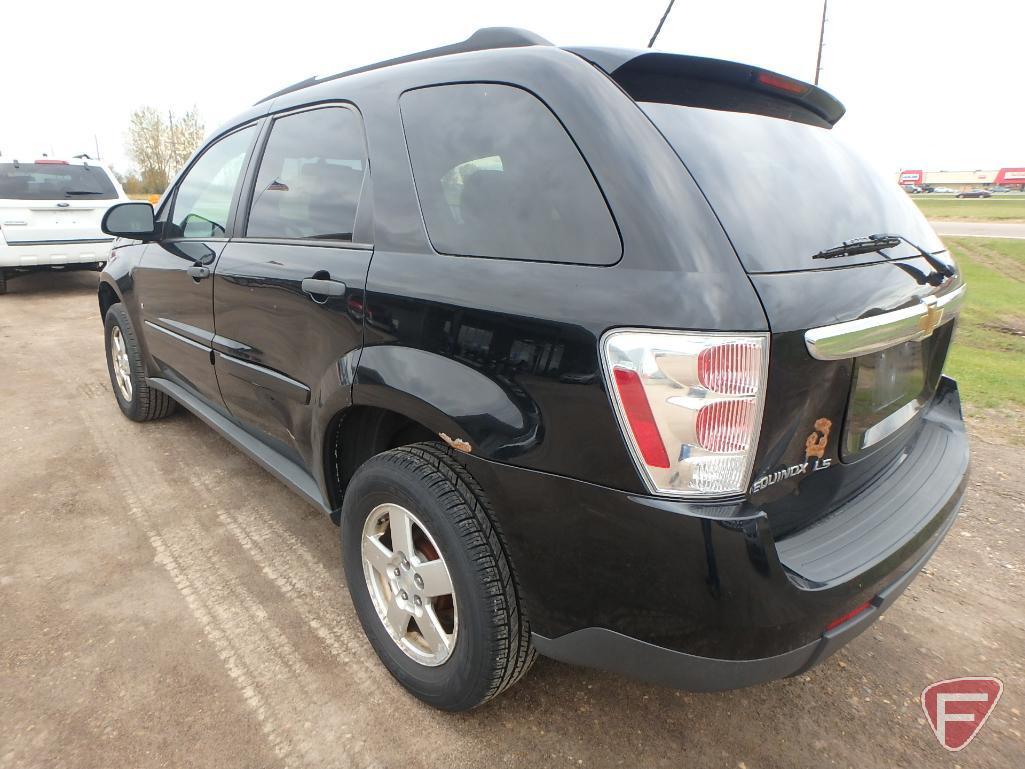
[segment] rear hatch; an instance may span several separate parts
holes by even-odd
[[[577,50],[605,70],[633,97],[675,150],[713,208],[761,299],[771,330],[769,371],[764,414],[748,497],[767,512],[777,539],[796,532],[841,509],[909,455],[922,433],[923,418],[934,402],[964,287],[940,240],[895,180],[882,176],[829,129],[844,114],[842,105],[819,88],[745,65],[682,56]]]
[[[101,218],[112,200],[118,199],[118,192],[105,170],[101,167],[57,161],[43,161],[32,163],[0,163],[0,231],[6,244],[14,245],[109,240],[100,229]]]

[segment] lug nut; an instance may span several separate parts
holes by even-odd
[[[398,577],[399,575],[400,577],[400,572],[399,568],[395,568],[394,571],[394,576]]]
[[[408,594],[404,590],[400,592],[400,596],[403,601],[408,600]]]
[[[422,578],[418,573],[414,577],[414,583],[418,589],[423,589],[424,585],[424,582]]]
[[[420,596],[415,596],[414,599],[414,603],[418,606],[422,606],[422,600]]]

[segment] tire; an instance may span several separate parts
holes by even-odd
[[[7,274],[4,269],[0,268],[0,295],[3,295],[7,293]]]
[[[481,488],[449,450],[428,442],[394,449],[372,457],[357,470],[347,488],[343,504],[341,531],[343,562],[350,595],[366,635],[384,665],[401,685],[427,704],[446,711],[463,711],[479,706],[517,682],[531,666],[536,656],[520,601],[517,584],[490,507]],[[431,610],[451,644],[430,646],[427,633],[420,630],[422,618],[413,613],[402,640],[397,640],[386,623],[407,589],[412,594],[405,606]],[[401,558],[400,539],[391,538],[392,522],[402,520],[402,510],[411,515],[414,557]],[[394,556],[385,570],[374,568],[364,557],[365,542],[378,535],[385,549],[375,557]],[[428,596],[436,582],[416,582],[421,573],[439,575],[439,562],[449,580],[453,595]],[[420,640],[433,656],[429,660],[421,657]],[[405,622],[401,609],[395,609],[399,627]],[[384,599],[388,610],[377,610]]]
[[[177,403],[167,395],[149,386],[137,337],[129,316],[122,303],[115,303],[106,312],[104,327],[105,347],[108,371],[116,400],[123,414],[133,421],[142,422],[166,417],[173,413]],[[116,352],[119,344],[123,345],[124,358]],[[127,384],[121,374],[122,370],[127,376]]]

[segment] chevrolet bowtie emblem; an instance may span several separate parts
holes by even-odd
[[[922,300],[926,307],[925,313],[920,319],[918,323],[919,327],[925,336],[929,336],[940,324],[942,320],[944,311],[943,308],[937,307],[935,297],[928,297]]]

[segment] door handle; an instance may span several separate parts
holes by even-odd
[[[344,282],[327,279],[307,278],[302,280],[301,285],[302,291],[312,296],[343,296],[348,288]]]
[[[208,267],[199,264],[195,264],[187,268],[187,273],[196,281],[198,281],[209,277],[211,273]]]

